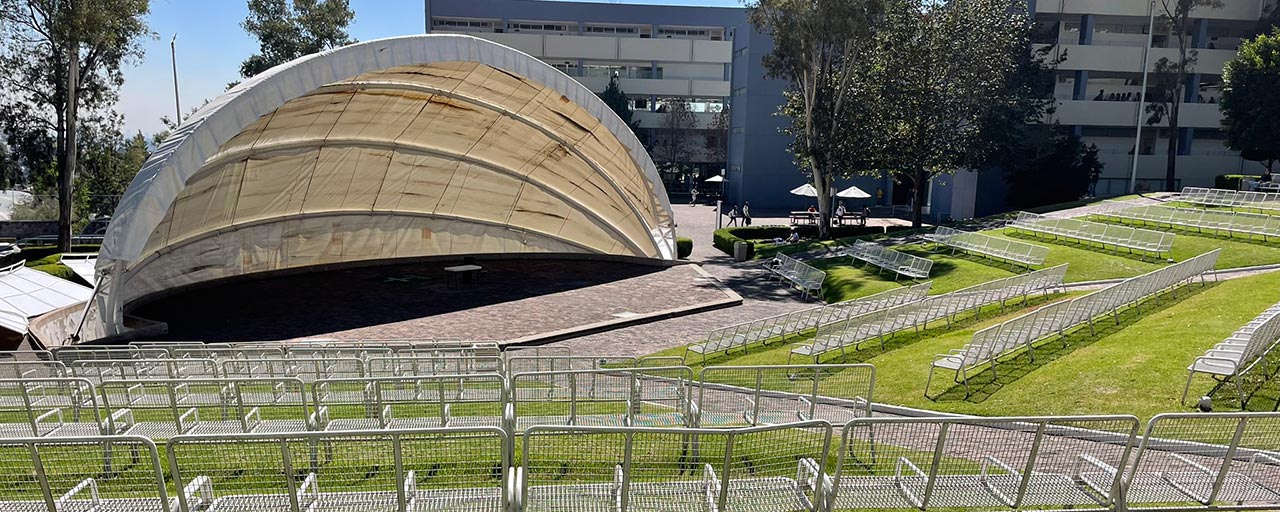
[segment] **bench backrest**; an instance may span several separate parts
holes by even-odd
[[[511,377],[509,396],[517,418],[535,416],[547,424],[581,424],[577,418],[593,415],[624,418],[633,424],[642,423],[642,416],[653,414],[679,418],[687,423],[689,419],[690,384],[693,379],[692,369],[683,366],[517,373]]]
[[[88,380],[79,378],[24,378],[20,379],[0,379],[0,422],[20,436],[44,436],[56,433],[61,436],[70,435],[98,435],[110,432],[96,396],[93,383]]]
[[[0,509],[22,511],[49,510],[169,510],[171,495],[167,489],[157,447],[151,440],[135,436],[89,436],[69,439],[43,438],[0,438],[0,464],[5,468],[0,474],[0,486],[5,492],[0,497]]]
[[[1195,414],[1178,413],[1157,415],[1149,422],[1142,444],[1128,477],[1129,503],[1133,508],[1158,505],[1150,500],[1153,493],[1141,493],[1136,490],[1144,480],[1154,480],[1174,495],[1185,492],[1184,501],[1201,501],[1205,503],[1250,502],[1257,504],[1280,505],[1280,413],[1232,413]],[[1180,491],[1174,489],[1174,485],[1182,487]]]
[[[276,378],[289,377],[298,378],[307,383],[322,379],[341,378],[352,378],[366,376],[365,370],[366,366],[362,360],[353,358],[287,358],[283,359],[231,359],[222,361],[222,375],[227,378]]]
[[[821,365],[711,366],[702,369],[695,384],[700,427],[751,426],[820,419],[835,424],[842,424],[854,418],[870,416],[875,374],[874,366],[866,364]]]
[[[1048,484],[1066,492],[1073,482],[1089,481],[1093,491],[1105,497],[1104,506],[1111,503],[1120,480],[1120,472],[1105,477],[1088,459],[1116,468],[1124,468],[1136,443],[1138,420],[1132,416],[1085,416],[1077,417],[1034,417],[982,418],[968,417],[868,418],[854,420],[843,427],[843,441],[835,476],[835,509],[879,509],[887,506],[873,501],[880,495],[862,492],[848,484],[862,480],[877,480],[901,489],[898,508],[928,509],[935,499],[945,497],[945,504],[936,507],[988,509],[995,494],[1007,507],[1017,509],[1045,497],[1034,494]],[[1030,486],[1031,479],[1042,479],[1038,486]],[[1080,498],[1090,499],[1086,493],[1079,493]]]
[[[369,358],[365,365],[365,376],[374,377],[444,375],[479,374],[483,373],[504,374],[504,362],[501,356],[496,354],[491,356],[390,356]]]
[[[181,497],[184,510],[204,510],[217,503],[231,510],[259,510],[268,502],[272,510],[303,512],[310,510],[431,510],[436,502],[478,511],[502,512],[508,508],[505,480],[510,470],[506,435],[501,429],[480,427],[461,429],[412,429],[369,432],[326,432],[174,437],[166,445],[177,487],[193,491]]]
[[[773,489],[787,489],[781,482],[795,482],[797,476],[822,475],[829,450],[830,425],[823,421],[740,429],[652,429],[537,426],[525,433],[521,468],[525,480],[519,491],[528,510],[595,510],[601,503],[578,500],[570,489],[606,486],[611,497],[609,510],[625,512],[643,510],[735,510],[788,511],[806,507],[792,501],[798,492],[812,503],[819,503],[811,493],[806,493],[802,482],[785,500],[780,494],[761,500],[758,484],[775,483]],[[802,473],[798,468],[813,468]]]
[[[193,379],[105,381],[98,386],[103,405],[110,412],[114,422],[136,424],[150,422],[170,424],[175,428],[165,432],[186,433],[202,422],[221,422],[218,431],[252,432],[263,420],[290,420],[301,430],[309,429],[310,413],[306,387],[302,380],[295,378],[254,378],[250,379]],[[128,416],[122,415],[122,411],[128,411]]]
[[[440,419],[450,415],[495,418],[494,424],[501,424],[507,398],[507,380],[499,375],[470,375],[466,376],[427,376],[321,380],[314,383],[312,390],[312,403],[324,422],[340,419],[381,419],[378,428],[386,428],[393,420]]]

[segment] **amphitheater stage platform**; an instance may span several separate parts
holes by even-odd
[[[435,261],[332,270],[227,283],[183,292],[142,306],[132,314],[168,324],[169,332],[162,339],[220,342],[252,340],[442,338],[492,340],[505,344],[538,344],[673,317],[741,304],[742,299],[694,264],[659,267],[623,263],[576,260],[480,260],[483,271],[468,282],[454,282],[444,268],[460,263]]]

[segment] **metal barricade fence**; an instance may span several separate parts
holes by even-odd
[[[826,469],[832,427],[827,422],[815,421],[782,425],[726,430],[685,428],[681,429],[535,426],[525,433],[521,463],[514,491],[519,509],[530,511],[572,510],[621,512],[667,510],[773,511],[818,510],[821,496],[816,490]]]
[[[179,494],[181,512],[262,510],[300,512],[324,510],[328,512],[454,510],[503,512],[508,509],[508,477],[511,465],[507,450],[508,435],[499,428],[473,428],[388,430],[378,431],[281,433],[265,435],[241,434],[214,436],[183,435],[169,440],[166,450],[174,481],[184,492]]]
[[[23,437],[0,439],[0,493],[0,510],[28,512],[112,511],[165,512],[176,510],[177,503],[168,492],[156,445],[146,438],[134,436],[85,436],[55,439]]]
[[[874,366],[867,364],[826,365],[718,366],[703,368],[695,385],[697,397],[695,425],[701,427],[755,426],[821,419],[834,424],[843,424],[855,418],[870,417],[875,374]]]

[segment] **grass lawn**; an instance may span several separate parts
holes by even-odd
[[[983,232],[988,235],[1038,244],[1050,248],[1044,267],[1069,263],[1066,282],[1078,282],[1132,277],[1166,266],[1165,262],[1114,251],[1104,251],[1092,246],[998,229]],[[975,255],[960,253],[953,255],[947,250],[935,252],[932,244],[915,244],[893,247],[897,250],[934,260],[931,277],[934,282],[931,294],[945,293],[984,282],[1026,272],[1023,268]],[[1179,232],[1174,242],[1172,253],[1175,261],[1182,261],[1217,248],[1223,249],[1215,268],[1226,269],[1269,264],[1280,264],[1280,242],[1273,243],[1192,233]],[[872,267],[863,268],[862,263],[851,263],[848,257],[813,260],[809,262],[828,272],[824,288],[824,298],[831,303],[865,296],[912,283],[906,279],[895,280],[895,274]]]
[[[822,362],[866,362],[877,366],[876,402],[974,415],[1134,414],[1145,420],[1160,412],[1191,410],[1178,403],[1187,375],[1186,367],[1198,356],[1280,299],[1280,272],[1200,286],[1196,284],[1179,289],[1176,300],[1163,295],[1158,303],[1149,299],[1140,309],[1122,310],[1119,327],[1107,320],[1100,321],[1097,335],[1090,335],[1087,327],[1069,334],[1065,344],[1054,338],[1035,350],[1035,363],[1024,353],[1008,357],[1000,363],[997,380],[989,370],[970,377],[973,394],[966,399],[963,387],[948,380],[955,374],[939,370],[935,375],[932,401],[922,396],[933,356],[965,345],[975,331],[1017,316],[1013,311],[994,318],[988,314],[978,321],[965,321],[949,332],[941,323],[918,335],[911,333],[895,337],[883,351],[877,347],[849,354],[845,361],[835,357]],[[789,342],[711,360],[716,365],[783,364],[793,343]],[[1211,393],[1218,411],[1239,409],[1233,388],[1219,387],[1207,376],[1196,376],[1188,400]],[[1280,395],[1280,379],[1275,379],[1260,387],[1256,374],[1244,388],[1256,391],[1248,409],[1271,411]],[[683,353],[683,347],[659,353],[665,355]],[[1032,304],[1032,308],[1049,302],[1043,299]],[[1280,364],[1280,353],[1272,356]]]

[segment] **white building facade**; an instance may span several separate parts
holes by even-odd
[[[1085,140],[1100,147],[1100,158],[1106,166],[1098,191],[1101,196],[1126,192],[1133,162],[1144,56],[1150,21],[1148,0],[1039,0],[1034,2],[1037,44],[1056,44],[1055,52],[1067,58],[1059,66],[1055,96],[1060,102],[1052,120],[1075,129]],[[1275,0],[1224,0],[1223,8],[1200,8],[1193,11],[1187,40],[1198,58],[1186,85],[1177,133],[1170,133],[1167,119],[1155,125],[1146,125],[1147,115],[1142,116],[1144,128],[1139,148],[1137,177],[1140,186],[1148,190],[1162,189],[1166,170],[1169,136],[1181,137],[1176,172],[1182,186],[1211,186],[1215,176],[1223,174],[1261,174],[1261,165],[1245,160],[1226,147],[1217,103],[1222,91],[1223,64],[1235,57],[1240,41],[1255,34],[1265,8]],[[1178,37],[1161,28],[1162,2],[1156,1],[1156,27],[1148,60],[1153,71],[1162,58],[1178,62]],[[1153,74],[1148,89],[1150,98],[1158,98]]]

